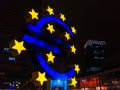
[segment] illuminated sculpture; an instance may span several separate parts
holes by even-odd
[[[55,43],[63,45],[67,47],[67,48],[71,48],[71,53],[72,51],[75,55],[76,54],[76,50],[75,46],[70,44],[71,43],[65,42],[67,43],[63,43],[63,41],[53,35],[52,33],[55,32],[54,27],[53,29],[53,25],[50,24],[50,22],[54,22],[59,24],[64,28],[66,29],[65,36],[67,40],[70,40],[74,35],[75,33],[76,35],[76,30],[74,26],[70,28],[62,21],[65,21],[66,19],[64,15],[65,14],[60,13],[60,18],[53,16],[44,16],[43,18],[39,19],[37,23],[35,24],[37,25],[27,24],[27,26],[28,30],[32,31],[34,34],[34,36],[31,36],[27,34],[24,35],[22,39],[27,42],[33,44],[36,48],[35,47],[36,57],[39,63],[46,72],[55,79],[63,80],[67,80],[69,79],[74,76],[75,70],[78,74],[79,70],[80,72],[79,65],[75,65],[75,69],[73,68],[71,68],[71,70],[65,73],[60,73],[53,70],[46,62],[44,58],[40,52],[39,47],[43,48],[51,52],[49,53],[51,54],[46,54],[48,58],[48,61],[52,61],[50,62],[54,63],[54,60],[52,60],[56,57],[51,53],[58,54],[60,54],[64,51],[62,50],[58,47],[54,45],[48,43],[42,40],[40,40],[38,39],[39,35],[46,36],[48,35],[42,30],[44,25],[46,24],[48,25],[47,30],[49,30],[51,35],[47,36],[51,38],[49,39],[55,42]],[[54,15],[53,9],[48,6],[47,10],[49,14],[50,15]],[[72,85],[76,86],[77,81],[76,81],[75,77],[73,78],[72,78],[72,82],[71,86]],[[30,13],[33,18],[34,14]],[[37,12],[36,17],[38,14]]]
[[[40,34],[38,35],[44,34],[45,36],[45,34],[42,29],[43,25],[49,22],[53,21],[58,23],[64,27],[70,35],[72,38],[73,34],[69,27],[60,19],[54,16],[46,16],[44,17],[37,22],[36,26],[34,26],[30,24],[27,25],[28,29],[33,32],[38,34],[35,36],[38,37],[37,35]],[[40,53],[38,49],[36,49],[36,56],[38,60],[39,63],[42,67],[48,74],[56,79],[65,80],[70,79],[74,74],[74,68],[73,68],[68,72],[61,74],[63,73],[59,73],[50,68],[48,65],[45,61],[43,57]],[[48,43],[41,40],[39,40],[33,37],[26,34],[25,34],[23,38],[23,40],[32,44],[36,45],[37,48],[38,46],[46,49],[53,52],[53,53],[57,53],[58,54],[62,53],[62,50],[57,47],[53,45],[48,44]],[[62,44],[63,42],[59,39],[54,37],[53,40],[57,43],[58,43]],[[71,44],[67,44],[68,46],[66,47],[70,47],[70,45]],[[60,40],[59,41],[59,42],[56,41]]]
[[[70,48],[72,53],[76,54],[76,49],[74,45],[69,43],[68,40],[70,41],[72,37],[76,34],[76,30],[74,26],[70,28],[69,27],[64,21],[66,20],[65,15],[61,13],[60,14],[60,18],[52,15],[54,15],[53,9],[49,6],[48,7],[46,11],[50,14],[47,16],[45,16],[39,19],[38,16],[39,13],[35,12],[35,11],[33,8],[31,11],[27,12],[31,15],[32,19],[34,19],[38,20],[36,24],[37,25],[29,24],[26,25],[28,30],[33,33],[33,35],[25,34],[22,39],[24,41],[32,44],[36,48],[34,48],[36,55],[37,61],[42,68],[52,77],[57,80],[61,80],[65,81],[69,79],[73,80],[71,85],[75,85],[73,86],[75,87],[77,83],[75,76],[74,78],[72,78],[74,75],[76,70],[77,74],[78,74],[79,70],[80,72],[79,65],[75,65],[75,69],[74,67],[69,70],[68,72],[62,73],[56,71],[51,68],[47,63],[42,55],[40,48],[42,48],[47,50],[51,53],[46,53],[47,59],[48,57],[48,63],[49,61],[53,63],[54,63],[55,55],[58,55],[65,52],[66,51],[53,44],[51,44],[45,41],[38,38],[39,36],[48,37],[49,40],[55,43],[65,47],[68,49]],[[64,37],[66,37],[66,41],[61,40],[61,38],[59,38],[53,35],[54,32],[55,34],[55,30],[51,22],[52,22],[56,23],[60,25],[66,30],[65,33]],[[44,81],[48,81],[47,80],[45,76],[45,71],[43,74],[40,72],[38,72],[38,78],[35,80],[40,81],[41,85],[43,85]],[[43,29],[44,25],[46,25],[47,23],[47,28],[45,29],[49,30],[49,36]],[[22,51],[19,51],[19,55],[20,53]],[[41,77],[44,77],[44,79],[42,78],[41,80]],[[67,86],[66,83],[65,85]]]

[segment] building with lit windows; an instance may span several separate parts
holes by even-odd
[[[106,48],[106,42],[104,41],[88,40],[87,40],[84,46],[84,51],[86,62],[86,66],[87,72],[92,72],[102,70],[103,67],[102,66],[104,62],[105,58],[105,56],[106,50],[105,52]]]

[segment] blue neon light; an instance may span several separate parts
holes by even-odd
[[[51,16],[47,16],[45,17],[44,17],[37,22],[36,26],[30,25],[32,24],[27,24],[27,28],[31,31],[37,34],[44,35],[44,37],[46,35],[47,37],[48,35],[45,34],[47,33],[44,33],[44,30],[43,32],[42,28],[46,23],[54,21],[54,22],[58,23],[64,27],[70,35],[72,38],[73,34],[70,28],[60,19],[56,17]],[[64,44],[66,43],[62,44],[64,42],[58,38],[57,38],[52,35],[49,37],[52,37],[53,41],[54,41],[59,44],[66,45],[64,46],[70,47],[70,43],[69,43]]]
[[[30,30],[38,34],[42,33],[42,28],[46,23],[54,21],[52,22],[54,22],[58,23],[64,27],[70,35],[72,38],[73,36],[73,34],[71,30],[65,23],[66,22],[64,22],[60,19],[56,17],[52,16],[46,16],[44,17],[37,22],[36,26],[30,25],[32,24],[27,24],[27,26],[29,29]]]
[[[61,80],[52,80],[52,86],[55,87],[63,87],[63,81]]]
[[[37,22],[36,26],[39,30],[40,29],[39,31],[36,30],[37,33],[40,33],[41,28],[44,27],[42,26],[49,22],[55,22],[63,26],[67,31],[70,35],[72,38],[73,36],[73,34],[71,30],[65,23],[66,22],[64,22],[60,19],[54,16],[46,16],[44,17]]]
[[[30,43],[41,47],[51,51],[54,53],[59,54],[61,53],[61,50],[57,47],[49,44],[41,40],[38,40],[28,35],[24,35],[23,40]]]
[[[53,45],[47,43],[41,40],[37,40],[37,39],[32,37],[28,35],[24,35],[24,37],[22,39],[25,41],[35,45],[36,47],[35,52],[36,50],[36,56],[38,60],[39,63],[46,72],[51,76],[56,79],[65,80],[69,79],[73,76],[75,72],[74,73],[74,68],[72,68],[69,72],[63,73],[59,73],[55,71],[51,68],[49,67],[47,63],[46,63],[39,50],[39,49],[36,48],[39,46],[48,50],[52,50],[50,51],[57,53],[61,53],[61,50],[57,47]],[[42,28],[46,23],[51,22],[55,22],[59,24],[65,28],[72,38],[73,34],[70,28],[60,19],[56,17],[52,16],[46,16],[42,18],[37,22],[36,26],[30,25],[32,24],[27,24],[28,29],[33,32],[35,33],[35,37],[37,37],[39,33],[41,35],[45,35],[47,34],[42,31]],[[54,41],[57,43],[64,45],[65,43],[59,39],[51,35],[51,37],[53,38],[53,42]],[[66,43],[66,46],[69,47],[70,47],[70,43]]]

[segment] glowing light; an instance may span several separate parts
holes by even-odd
[[[78,63],[77,66],[75,63],[75,69],[74,69],[77,73],[78,74],[80,70],[79,67]]]
[[[38,28],[35,28],[37,27],[30,24],[27,24],[27,28],[31,31],[38,34],[42,36],[46,36],[51,39],[53,39],[51,40],[59,44],[63,45],[67,47],[70,47],[70,43],[66,42],[65,42],[62,40],[61,40],[53,35],[49,35],[47,34],[42,30]]]
[[[53,90],[53,87],[60,87],[64,90],[68,90],[67,87],[67,80],[62,81],[60,80],[50,80],[50,90]],[[56,89],[55,88],[55,90],[56,90]],[[58,90],[58,89],[57,88],[57,90]]]
[[[53,29],[53,25],[48,24],[47,30],[49,30],[51,34],[56,31]]]
[[[12,48],[12,49],[16,49],[19,55],[21,52],[21,51],[26,50],[24,46],[23,45],[24,41],[19,42],[16,40],[14,40],[15,44]]]
[[[16,58],[13,57],[9,57],[8,60],[11,61],[15,61]]]
[[[76,53],[76,49],[74,45],[73,45],[69,48],[71,48],[71,53],[72,51],[75,55]]]
[[[66,20],[65,15],[61,13],[60,12],[60,17],[64,22]]]
[[[57,54],[60,54],[61,52],[61,50],[57,47],[53,45],[51,45],[41,40],[38,40],[28,35],[25,35],[23,38],[23,40],[30,43],[38,46],[53,52]]]
[[[68,41],[70,38],[70,36],[66,31],[65,36]]]
[[[52,8],[49,6],[48,5],[47,11],[48,11],[50,15],[54,15],[53,8]]]
[[[20,83],[18,81],[14,81],[11,83],[10,84],[9,90],[13,90],[16,86],[18,88]]]
[[[80,83],[80,84],[83,89],[84,86],[89,87],[89,88],[94,87],[100,84],[101,82],[98,77],[91,77],[93,78],[85,79],[81,80]]]
[[[72,27],[71,28],[72,32],[75,34],[76,34],[76,30],[74,26]]]
[[[48,80],[46,79],[45,75],[46,73],[45,72],[43,73],[38,72],[38,79],[37,77],[36,81],[40,81],[40,82],[42,86],[44,82]]]
[[[60,82],[62,81],[58,79],[57,81]]]
[[[34,11],[34,9],[32,9],[32,11],[27,12],[32,16],[32,19],[37,19],[38,21],[38,13]]]
[[[4,48],[4,51],[8,51],[10,49],[8,48]]]
[[[48,63],[50,60],[53,64],[54,63],[54,59],[55,57],[52,53],[51,51],[49,54],[46,54],[48,58]]]
[[[72,81],[70,85],[74,85],[72,86],[76,87],[76,84],[79,82],[76,81],[76,77],[74,77],[70,79],[72,80]]]

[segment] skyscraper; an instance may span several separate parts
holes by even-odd
[[[106,42],[104,41],[88,40],[87,40],[84,46],[84,52],[86,60],[86,71],[89,72],[93,72],[98,71],[102,69],[103,69],[103,65],[105,58],[105,54]]]

